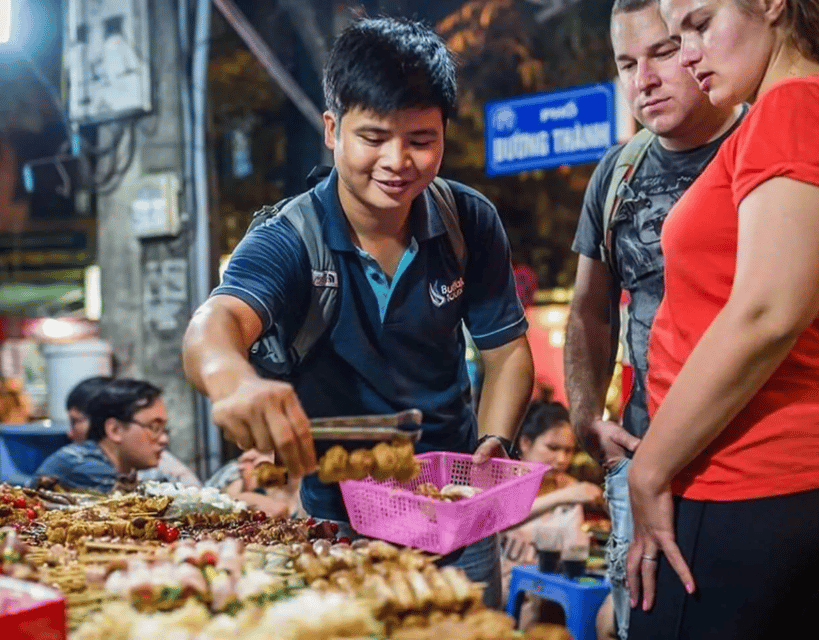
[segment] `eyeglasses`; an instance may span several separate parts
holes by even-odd
[[[156,439],[160,439],[163,435],[168,436],[169,432],[167,425],[161,422],[154,422],[147,424],[132,419],[127,422],[130,424],[135,424],[149,431],[152,436]]]

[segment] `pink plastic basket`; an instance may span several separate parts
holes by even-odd
[[[340,486],[352,527],[360,534],[440,554],[445,554],[521,522],[529,513],[548,465],[494,458],[481,465],[473,465],[471,455],[446,452],[433,452],[415,456],[421,464],[421,475],[411,481],[402,483],[394,480],[379,482],[369,478],[359,481],[352,480],[341,482]],[[417,495],[411,492],[421,483],[431,483],[440,488],[447,484],[466,484],[484,490],[475,496],[451,503]]]

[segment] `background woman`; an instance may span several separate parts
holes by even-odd
[[[582,504],[602,506],[602,491],[600,486],[587,482],[580,482],[567,473],[577,448],[577,444],[566,407],[558,402],[539,403],[534,401],[529,407],[518,437],[518,446],[523,461],[549,464],[552,468],[544,479],[544,483],[528,517],[521,525],[506,531],[501,535],[503,590],[504,595],[508,593],[508,582],[513,566],[537,564],[537,554],[533,545],[537,529],[547,523],[579,527],[583,520]],[[520,624],[523,629],[538,617],[538,613],[534,598],[526,598],[520,613]]]
[[[651,612],[633,611],[629,638],[751,639],[805,637],[819,604],[819,270],[819,0],[659,0],[670,33],[681,40],[680,57],[716,106],[752,102],[749,114],[667,218],[662,236],[666,265],[666,293],[655,320],[649,352],[648,387],[653,421],[633,460],[629,481],[636,529],[627,564],[632,603]]]
[[[535,500],[527,522],[550,513],[557,507],[563,505],[592,504],[602,504],[602,490],[598,485],[588,482],[580,482],[568,473],[577,449],[577,442],[566,407],[558,402],[533,402],[525,418],[518,437],[518,447],[521,452],[521,460],[550,465],[552,469],[545,478],[541,493]]]

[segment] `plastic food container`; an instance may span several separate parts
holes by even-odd
[[[529,514],[547,465],[497,458],[493,458],[480,465],[473,464],[471,455],[446,452],[433,452],[415,456],[421,464],[421,475],[408,483],[391,480],[380,482],[371,479],[342,481],[340,486],[352,527],[360,534],[440,554],[445,554],[519,523]],[[468,485],[483,490],[476,495],[454,502],[448,502],[414,494],[413,490],[422,483],[432,483],[439,489],[448,484]]]
[[[14,579],[0,575],[0,637],[18,640],[66,640],[66,608],[63,596],[55,590],[39,584]]]

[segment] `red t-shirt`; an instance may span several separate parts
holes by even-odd
[[[665,260],[665,295],[655,317],[648,355],[649,412],[653,415],[697,342],[728,300],[733,283],[737,251],[738,205],[758,185],[774,177],[784,177],[819,186],[819,76],[784,81],[771,88],[755,103],[737,130],[726,140],[710,165],[685,193],[667,219],[661,236]],[[738,500],[788,494],[819,487],[819,317],[798,339],[791,352],[763,387],[708,448],[677,475],[672,485],[673,493],[697,500]]]

